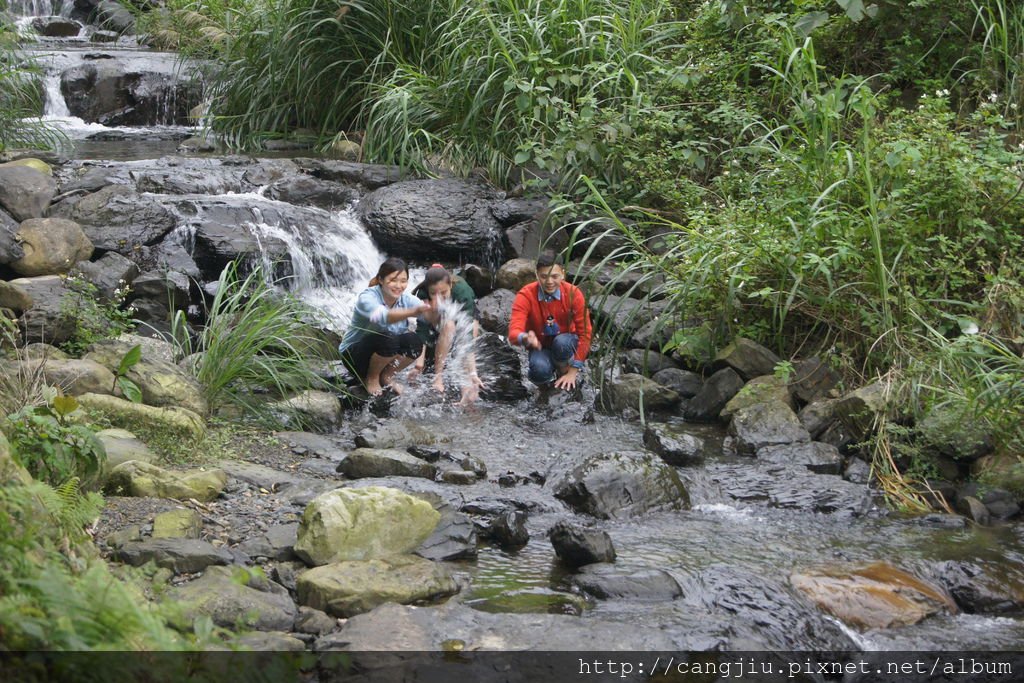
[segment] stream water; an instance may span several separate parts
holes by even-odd
[[[649,513],[635,518],[598,522],[613,538],[618,557],[615,567],[623,574],[655,569],[668,571],[683,587],[683,596],[672,600],[615,599],[591,601],[580,617],[652,626],[700,635],[734,649],[1019,649],[1024,641],[1024,620],[1018,612],[991,615],[965,614],[931,616],[912,626],[858,633],[821,612],[794,590],[788,579],[792,572],[824,566],[852,566],[884,561],[928,578],[945,561],[967,561],[1008,585],[1024,586],[1024,527],[1018,524],[989,528],[958,525],[944,518],[914,519],[888,513],[879,499],[866,509],[819,512],[808,506],[780,504],[778,496],[740,496],[732,483],[739,479],[771,486],[783,475],[790,490],[822,486],[817,475],[778,471],[755,460],[722,454],[720,428],[676,422],[673,426],[705,438],[707,455],[703,466],[678,469],[692,500],[692,510]],[[571,593],[568,573],[558,565],[544,532],[556,521],[576,516],[544,486],[532,482],[502,489],[495,481],[497,474],[540,472],[550,479],[563,467],[593,453],[642,449],[642,424],[597,412],[579,401],[528,399],[514,404],[479,402],[469,409],[438,403],[425,388],[414,387],[393,406],[393,416],[427,427],[442,439],[446,450],[473,454],[486,462],[490,477],[450,495],[464,501],[510,501],[529,511],[530,542],[516,553],[485,546],[475,562],[455,565],[470,588],[455,599],[481,609],[501,611],[503,595],[519,593]],[[383,258],[352,210],[330,214],[329,228],[297,232],[294,227],[253,219],[253,231],[285,241],[293,263],[293,290],[342,329],[350,316],[352,301]],[[68,153],[78,159],[150,159],[174,153],[178,140],[193,131],[180,126],[113,129],[70,117],[55,84],[61,71],[79,62],[85,52],[145,63],[171,74],[176,68],[173,55],[120,46],[110,49],[64,41],[44,44],[35,50],[47,67],[47,119],[64,130],[73,143]],[[345,428],[353,432],[376,418],[366,413],[352,414]],[[215,195],[235,203],[268,202],[263,196]],[[28,8],[40,14],[53,12],[38,2]],[[486,375],[486,358],[479,359]]]

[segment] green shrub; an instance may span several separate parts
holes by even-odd
[[[5,15],[0,15],[0,152],[12,148],[55,148],[66,139],[64,135],[42,122],[43,104],[42,70],[34,60],[19,49],[16,29]]]
[[[278,422],[266,405],[268,397],[279,397],[306,389],[324,387],[324,382],[315,372],[310,350],[318,346],[319,340],[313,335],[307,320],[313,317],[308,308],[294,297],[280,291],[267,281],[259,267],[242,276],[236,263],[232,263],[221,273],[215,298],[207,311],[205,325],[193,342],[183,315],[180,311],[173,321],[174,336],[181,357],[190,357],[194,374],[203,387],[206,398],[212,409],[233,405],[247,415],[272,424]]]
[[[69,293],[62,299],[61,316],[73,322],[72,335],[59,346],[70,355],[79,356],[92,344],[103,339],[116,337],[135,328],[132,307],[123,308],[130,289],[126,284],[116,290],[113,298],[108,300],[101,296],[97,287],[77,274],[64,275],[64,284]]]
[[[97,477],[106,461],[105,449],[93,431],[86,425],[72,423],[68,416],[78,408],[78,403],[73,397],[56,396],[48,405],[28,408],[7,417],[5,428],[10,441],[12,457],[35,478],[55,486],[61,485],[71,479],[79,479],[90,483]]]

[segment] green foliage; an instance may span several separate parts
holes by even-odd
[[[41,119],[43,108],[43,95],[41,70],[32,58],[27,56],[18,49],[16,29],[5,15],[0,15],[0,151],[12,148],[55,148],[65,139],[62,134],[44,124]]]
[[[63,299],[61,310],[62,317],[73,322],[73,334],[59,346],[69,354],[77,356],[85,352],[90,345],[103,339],[114,338],[135,328],[132,307],[122,308],[129,291],[127,285],[116,289],[113,299],[107,300],[101,296],[96,286],[79,275],[69,274],[64,277],[64,284],[69,293]]]
[[[6,354],[12,363],[5,364],[0,375],[0,416],[10,415],[26,408],[44,405],[53,397],[54,391],[45,381],[42,364],[29,360],[19,346],[19,331],[14,322],[4,316],[0,316],[0,348],[13,349]]]
[[[81,479],[87,482],[92,482],[102,469],[106,459],[105,449],[89,426],[73,423],[68,416],[78,408],[78,403],[73,397],[58,395],[48,405],[25,409],[8,417],[5,429],[10,441],[12,457],[27,469],[32,476],[55,486],[61,485],[71,479]]]
[[[192,371],[202,385],[211,409],[233,404],[247,415],[272,424],[278,421],[267,408],[266,392],[275,397],[324,385],[324,381],[314,371],[309,353],[318,343],[306,321],[311,312],[294,297],[280,292],[266,280],[261,269],[257,268],[243,276],[234,262],[221,272],[215,297],[207,312],[206,323],[195,343],[190,336],[184,317],[180,312],[173,320],[173,332],[180,354],[193,360]]]
[[[122,393],[126,398],[135,403],[142,403],[142,393],[140,387],[126,376],[131,369],[141,361],[142,354],[141,345],[134,345],[122,358],[115,373],[115,382],[111,389],[119,387]]]

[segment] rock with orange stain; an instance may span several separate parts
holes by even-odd
[[[792,573],[790,583],[820,608],[851,626],[859,629],[882,628],[914,624],[928,616],[946,610],[955,614],[958,610],[953,600],[945,590],[886,563],[875,563],[867,566],[851,569],[834,568]]]

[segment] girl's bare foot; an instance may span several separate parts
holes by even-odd
[[[383,390],[381,386],[378,382],[374,382],[368,381],[365,386],[367,391],[369,395],[374,396],[380,395]]]
[[[396,395],[400,396],[404,392],[405,388],[403,385],[397,382],[392,382],[385,386],[392,390]]]

